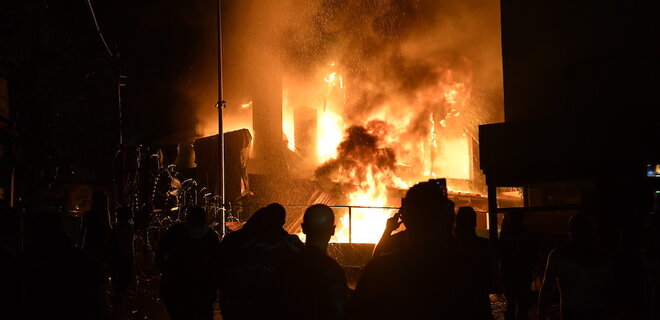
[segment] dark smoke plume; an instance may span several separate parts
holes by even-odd
[[[357,181],[365,181],[369,168],[374,171],[388,174],[394,171],[396,163],[396,159],[393,149],[381,146],[381,137],[378,135],[383,133],[382,123],[374,122],[367,125],[371,130],[361,126],[353,126],[347,129],[345,137],[338,147],[337,157],[328,161],[319,167],[315,172],[316,179],[328,179],[336,182],[347,183],[354,183]],[[341,181],[350,177],[352,181]]]

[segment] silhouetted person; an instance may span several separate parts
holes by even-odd
[[[213,319],[213,305],[216,300],[216,270],[215,265],[219,242],[218,234],[208,227],[205,209],[198,207],[193,207],[188,214],[185,222],[174,225],[167,231],[161,240],[156,255],[156,261],[162,273],[160,290],[162,298],[172,319]]]
[[[386,226],[380,239],[374,248],[373,257],[378,257],[387,254],[395,253],[408,247],[409,244],[408,239],[408,234],[406,230],[403,230],[394,234],[392,233],[399,228],[402,223],[401,218],[400,218],[404,208],[399,208],[401,209],[386,221]],[[452,201],[448,201],[447,204],[449,207],[447,211],[449,215],[448,224],[451,227],[454,223],[454,214],[453,216],[454,205]]]
[[[289,275],[287,282],[288,291],[286,304],[288,307],[285,319],[299,319],[320,320],[343,319],[348,289],[344,272],[341,266],[332,258],[326,254],[328,243],[335,230],[335,217],[331,208],[322,204],[316,204],[306,209],[303,219],[302,230],[306,235],[306,241],[304,249],[293,259],[286,271]]]
[[[477,236],[476,232],[477,218],[477,212],[471,207],[460,207],[456,215],[454,233],[459,256],[463,259],[466,264],[477,268],[476,273],[475,271],[481,292],[481,298],[482,308],[490,310],[490,303],[489,294],[490,290],[493,286],[493,282],[496,275],[496,259],[490,244],[488,240]],[[484,315],[492,319],[492,311]]]
[[[505,314],[505,319],[528,319],[532,299],[531,286],[533,278],[533,272],[537,259],[537,249],[535,241],[532,235],[525,230],[523,214],[517,212],[510,212],[505,215],[500,236],[501,266],[503,286],[507,304],[507,308]]]
[[[645,271],[646,286],[645,290],[646,292],[647,318],[652,319],[660,318],[660,213],[653,213],[648,216],[646,226],[645,239],[646,245],[643,254],[644,267]]]
[[[107,319],[106,288],[106,278],[101,270],[99,263],[74,246],[68,236],[63,231],[58,213],[48,211],[39,213],[34,216],[32,232],[32,238],[22,257],[21,293],[23,314],[24,319]]]
[[[129,286],[132,278],[134,262],[134,254],[133,250],[134,232],[131,222],[132,216],[130,209],[124,206],[116,209],[116,223],[110,234],[109,245],[110,267],[113,291],[113,305],[115,310],[123,308],[126,301]]]
[[[19,289],[20,279],[18,276],[20,272],[19,256],[20,250],[20,217],[17,211],[13,209],[0,204],[0,262],[0,301],[0,319],[15,319],[19,318]]]
[[[102,191],[97,191],[93,193],[91,209],[84,214],[82,220],[82,250],[87,253],[105,266],[107,261],[106,256],[106,248],[111,228],[108,205],[108,199],[106,194]]]
[[[596,246],[593,236],[593,229],[589,217],[583,214],[574,214],[569,221],[569,243],[561,248],[555,249],[549,254],[542,287],[539,294],[539,319],[546,319],[548,306],[550,302],[550,293],[556,284],[559,288],[562,319],[603,319],[605,315],[605,299],[611,264],[611,260],[608,254]]]
[[[283,269],[295,254],[302,250],[303,244],[297,236],[288,234],[283,228],[286,216],[286,212],[280,204],[272,204],[256,211],[241,229],[228,234],[221,243],[219,259],[220,281],[220,306],[223,319],[229,320],[236,319],[282,319],[284,308],[284,296],[285,289],[283,282],[284,274]]]
[[[365,268],[349,303],[349,319],[426,319],[442,317],[448,319],[483,319],[486,310],[482,310],[478,302],[479,290],[473,278],[473,272],[457,258],[452,244],[450,223],[453,213],[451,204],[437,184],[430,182],[425,182],[413,186],[407,193],[402,207],[401,218],[407,229],[409,246],[397,252],[372,259]]]

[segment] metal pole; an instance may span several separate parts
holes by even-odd
[[[352,243],[352,207],[350,206],[348,207],[349,213],[349,243]]]
[[[11,170],[10,185],[10,192],[9,203],[9,207],[13,208],[14,207],[15,189],[15,167],[12,166]]]
[[[222,61],[222,15],[221,0],[217,0],[217,59],[218,101],[216,105],[218,109],[218,144],[219,188],[218,192],[221,198],[222,221],[221,236],[224,237],[226,224],[226,217],[225,206],[226,202],[225,195],[224,152],[223,116],[223,108],[225,107],[225,103],[223,95],[223,84]]]
[[[493,250],[498,260],[500,258],[500,254],[498,242],[498,210],[499,212],[497,201],[497,187],[494,182],[488,183],[487,181],[488,202],[488,206],[489,238],[491,246],[491,250]],[[497,275],[496,277],[495,288],[498,292],[502,289],[500,268],[499,264],[492,265],[493,273]]]
[[[118,103],[118,109],[119,131],[119,145],[120,151],[123,147],[124,143],[124,137],[123,126],[124,128],[123,119],[123,115],[122,98],[121,100],[122,94],[122,88],[126,85],[123,81],[127,78],[120,73],[118,77],[117,89]],[[117,66],[119,73],[119,67]]]
[[[496,243],[498,236],[498,221],[497,216],[498,212],[497,201],[497,196],[496,187],[494,184],[490,184],[487,186],[488,192],[488,210],[489,232],[489,237],[492,243]]]

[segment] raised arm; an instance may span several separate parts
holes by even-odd
[[[400,211],[396,213],[392,217],[387,220],[385,228],[381,237],[379,241],[374,248],[373,257],[377,257],[382,255],[392,249],[391,238],[392,240],[392,232],[398,228],[401,224],[400,217]]]

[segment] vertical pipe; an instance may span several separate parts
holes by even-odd
[[[531,206],[529,194],[529,185],[526,185],[522,187],[523,199],[523,205],[524,207],[528,207]]]
[[[491,249],[495,254],[498,260],[499,260],[500,255],[498,243],[498,221],[497,217],[498,213],[497,196],[497,188],[495,184],[491,182],[492,183],[487,183],[488,201],[488,212],[489,232],[489,236],[491,245]],[[499,263],[496,263],[491,269],[495,279],[494,283],[495,289],[499,291],[501,287]]]
[[[497,215],[498,211],[497,204],[497,199],[496,186],[492,183],[488,185],[488,208],[489,230],[489,237],[492,243],[496,243],[498,236],[498,222]]]
[[[10,183],[10,190],[9,203],[9,207],[13,208],[14,207],[15,187],[15,167],[12,166],[11,172]]]
[[[348,207],[349,213],[349,243],[352,243],[352,207],[350,206]]]
[[[218,112],[218,144],[219,188],[218,192],[221,198],[222,222],[221,236],[224,237],[226,232],[225,191],[224,156],[225,156],[223,126],[223,108],[225,107],[225,103],[223,95],[223,85],[222,62],[222,15],[221,0],[217,0],[217,64],[218,100],[217,104]]]
[[[119,141],[120,151],[123,147],[124,143],[124,125],[122,99],[122,87],[127,86],[124,82],[127,76],[121,75],[121,70],[117,67],[119,73],[117,83],[118,110],[119,132]]]

